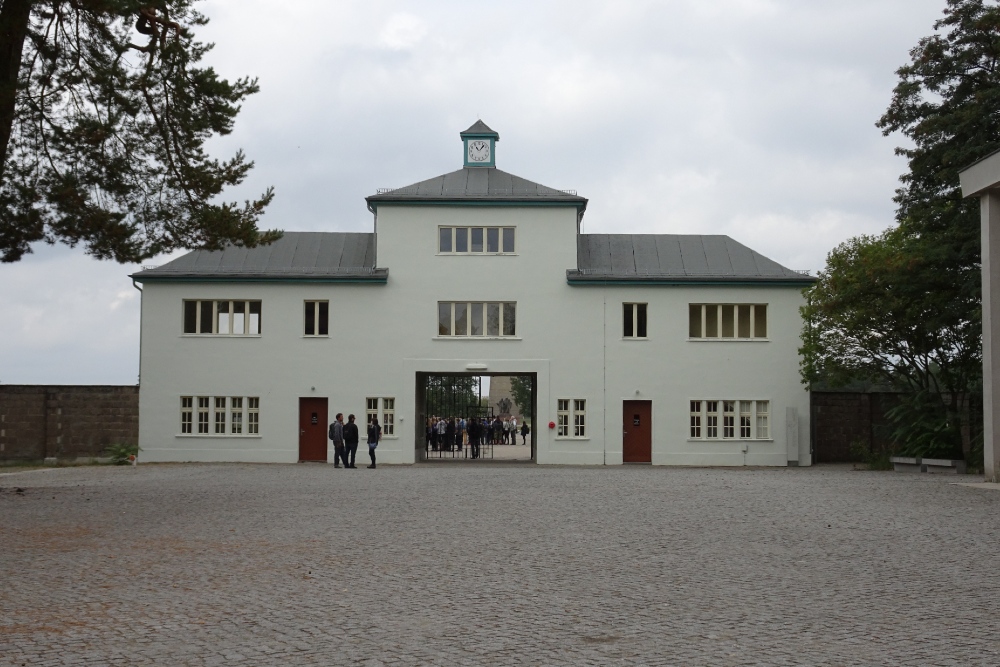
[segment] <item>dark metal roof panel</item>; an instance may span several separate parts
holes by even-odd
[[[684,267],[680,244],[679,237],[675,235],[653,235],[656,243],[660,273],[667,275],[684,275]]]
[[[678,240],[680,245],[681,254],[685,275],[710,275],[708,260],[705,254],[705,249],[700,236],[679,236]]]
[[[539,202],[569,204],[584,208],[588,200],[573,193],[562,191],[533,182],[495,168],[469,167],[403,187],[382,191],[366,198],[369,205],[390,202],[428,202],[439,201],[460,202],[464,200],[475,201],[512,201],[527,203]]]
[[[660,272],[659,259],[654,235],[642,234],[631,235],[636,273],[644,275],[657,274]]]
[[[711,235],[701,237],[708,273],[712,275],[729,276],[734,275],[734,271],[733,266],[727,246],[727,237]]]
[[[616,275],[634,275],[636,271],[632,239],[630,235],[609,235],[609,241],[612,270]]]

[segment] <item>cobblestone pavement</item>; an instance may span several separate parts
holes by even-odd
[[[1000,492],[955,486],[953,477],[851,471],[841,467],[802,469],[720,469],[544,467],[501,463],[475,466],[438,464],[343,471],[328,465],[157,465],[68,469],[0,475],[0,665],[1000,665],[997,619],[1000,615]]]

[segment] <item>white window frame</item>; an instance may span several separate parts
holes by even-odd
[[[504,255],[511,256],[517,254],[518,238],[517,227],[510,225],[501,226],[497,225],[440,225],[437,229],[437,235],[435,241],[438,255],[457,255],[462,256],[469,255],[480,256],[484,255],[495,256]],[[467,229],[467,251],[460,252],[456,250],[456,229]],[[472,229],[481,229],[483,236],[483,251],[472,251]],[[488,251],[488,232],[491,228],[498,230],[498,251],[494,252]],[[511,251],[504,251],[503,236],[506,229],[512,230],[514,247]],[[441,250],[442,230],[449,230],[451,241],[451,250]]]
[[[770,399],[739,399],[695,398],[689,400],[689,419],[688,440],[721,442],[746,441],[773,441],[770,422],[772,403]],[[721,429],[718,419],[721,413],[722,419]]]
[[[329,300],[308,300],[304,300],[303,315],[303,326],[302,324],[303,337],[308,338],[325,338],[329,337],[330,325],[330,304]],[[327,318],[326,326],[327,333],[319,333],[321,329],[320,322],[321,304],[326,304]],[[306,325],[308,321],[305,310],[312,304],[313,314],[313,333],[306,331]]]
[[[222,438],[236,438],[259,437],[259,414],[260,398],[256,396],[200,396],[192,394],[180,396],[181,424],[179,437]]]
[[[623,302],[623,308],[622,312],[623,316],[622,324],[623,340],[648,340],[649,336],[649,322],[648,315],[649,311],[647,302]],[[644,311],[646,323],[646,335],[642,336],[638,335],[639,312],[641,308]],[[632,312],[632,332],[625,331],[625,309],[631,306]]]
[[[493,300],[489,301],[436,301],[436,321],[437,333],[436,338],[443,339],[481,340],[485,339],[492,340],[504,339],[511,340],[519,339],[517,332],[517,302],[510,300]],[[475,305],[482,306],[482,335],[472,335],[472,312]],[[462,334],[456,333],[456,305],[464,305],[466,309],[466,333]],[[489,335],[489,309],[490,305],[497,305],[499,309],[498,326],[498,335]],[[441,322],[441,309],[445,304],[449,307],[450,314],[448,334],[442,334],[440,330]],[[514,324],[514,334],[504,334],[506,326],[505,313],[508,305],[513,306]]]
[[[557,426],[556,439],[583,440],[589,439],[587,432],[587,421],[586,412],[587,399],[579,398],[558,398],[556,407],[557,417]]]
[[[366,426],[370,424],[372,414],[377,415],[382,431],[382,437],[394,439],[398,438],[395,432],[395,397],[366,397],[366,417],[365,422]]]
[[[688,320],[689,324],[688,341],[769,341],[768,330],[770,326],[770,318],[768,312],[768,303],[689,303],[688,308]],[[749,307],[749,337],[739,337],[739,311],[740,307]],[[723,336],[725,309],[732,309],[732,316],[733,336]],[[716,336],[707,336],[708,311],[715,308]],[[693,308],[700,308],[700,322],[698,335],[693,335],[691,330],[692,312]],[[763,309],[765,331],[763,336],[756,336],[756,320],[758,313],[758,309]]]
[[[182,303],[181,326],[182,335],[188,337],[202,337],[215,336],[239,338],[253,338],[260,337],[262,326],[262,299],[183,299]],[[201,332],[202,326],[202,303],[212,303],[212,330],[208,332]],[[187,303],[195,303],[195,332],[185,332]],[[234,304],[243,304],[243,333],[233,333],[237,313]],[[223,302],[228,310],[227,331],[219,334],[219,322],[220,306]],[[251,326],[251,318],[254,314],[257,318],[255,332],[250,332]],[[258,304],[257,313],[251,313],[252,308],[251,304]]]

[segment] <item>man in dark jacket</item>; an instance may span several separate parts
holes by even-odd
[[[348,418],[348,423],[343,426],[344,448],[344,454],[343,456],[345,467],[350,468],[356,468],[355,461],[355,457],[359,441],[359,431],[356,423],[354,414],[350,414]]]
[[[342,458],[344,462],[344,467],[349,467],[345,454],[343,428],[344,426],[342,413],[337,413],[335,420],[330,426],[329,432],[329,436],[333,443],[335,452],[334,457],[335,467],[339,468]]]

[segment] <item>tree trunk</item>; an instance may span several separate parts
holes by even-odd
[[[0,185],[3,181],[8,149],[14,120],[18,83],[18,77],[21,64],[22,54],[34,0],[4,0],[0,12],[0,161]]]

